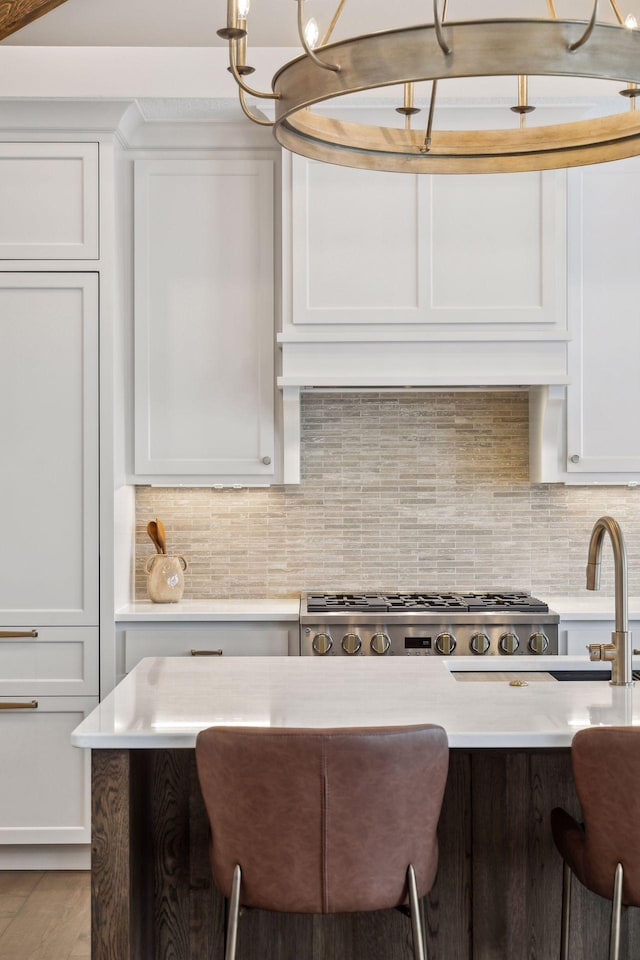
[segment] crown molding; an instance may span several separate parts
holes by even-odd
[[[15,132],[21,135],[33,135],[41,139],[52,133],[59,135],[65,133],[77,135],[77,129],[96,134],[112,135],[117,129],[131,104],[129,100],[41,99],[0,98],[0,133],[6,135]]]

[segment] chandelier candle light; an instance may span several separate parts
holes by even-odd
[[[274,75],[270,93],[252,88],[244,78],[254,70],[246,64],[249,0],[227,0],[227,25],[217,33],[229,42],[230,71],[238,84],[241,107],[250,120],[273,128],[275,139],[286,149],[309,158],[359,168],[412,173],[490,173],[553,169],[617,160],[640,154],[640,111],[635,111],[635,99],[640,93],[640,32],[634,15],[623,16],[616,0],[607,0],[617,22],[608,24],[598,19],[599,0],[593,2],[588,20],[559,20],[554,0],[546,0],[547,18],[482,19],[471,21],[447,21],[447,0],[433,2],[433,23],[405,27],[329,42],[347,0],[341,0],[322,39],[316,19],[305,19],[305,0],[297,0],[298,33],[304,54],[282,65]],[[476,78],[512,75],[517,82],[518,102],[511,109],[520,116],[519,129],[440,131],[434,121],[439,82],[454,78]],[[528,79],[531,75],[612,80],[624,86],[620,93],[628,99],[630,109],[593,119],[527,128],[526,116],[536,108],[529,102]],[[405,126],[375,126],[333,118],[312,109],[336,98],[377,90],[397,85],[403,104],[395,109],[405,117]],[[431,82],[426,124],[417,129],[414,83]],[[275,102],[274,121],[256,115],[247,103],[246,96]]]

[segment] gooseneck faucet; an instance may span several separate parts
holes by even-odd
[[[629,686],[633,684],[632,669],[632,635],[628,628],[628,592],[627,553],[624,539],[619,523],[608,515],[597,519],[592,531],[589,545],[586,586],[588,590],[599,590],[602,547],[605,532],[609,534],[612,543],[614,558],[615,588],[615,629],[612,633],[612,642],[608,644],[588,644],[591,661],[608,661],[612,663],[611,685]]]

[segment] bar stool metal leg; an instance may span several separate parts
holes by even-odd
[[[612,906],[609,960],[618,960],[619,954],[620,934],[621,912],[623,880],[623,868],[621,863],[618,863],[615,871],[614,888]]]
[[[561,927],[561,943],[560,960],[569,960],[569,938],[571,895],[571,888],[572,872],[568,863],[564,860],[563,867],[562,910]]]
[[[225,955],[225,960],[235,960],[236,955],[237,937],[240,899],[241,877],[241,869],[238,864],[234,868],[228,920]]]
[[[427,960],[428,949],[427,946],[427,933],[426,910],[426,897],[422,897],[419,902],[420,904],[420,919],[422,931],[423,943],[425,958]]]
[[[414,955],[414,960],[427,960],[426,952],[421,920],[421,914],[420,905],[417,893],[417,887],[414,867],[410,864],[407,870],[407,875],[412,932]]]

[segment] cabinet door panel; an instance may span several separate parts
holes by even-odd
[[[135,468],[138,475],[274,476],[274,412],[273,161],[183,160],[137,161],[135,167],[136,350],[135,355],[136,453]]]
[[[469,322],[552,322],[555,318],[553,310],[544,312],[545,303],[555,307],[554,287],[545,291],[545,285],[553,284],[556,246],[544,242],[545,224],[548,230],[554,214],[552,191],[544,188],[548,182],[541,173],[490,177],[487,185],[474,176],[433,177],[431,184],[431,275],[432,279],[431,310],[443,320]]]
[[[98,255],[98,144],[2,143],[0,149],[0,259],[96,259]]]
[[[4,462],[0,477],[0,622],[15,624],[97,624],[98,462],[98,377],[97,373],[98,283],[96,274],[0,274],[0,438]]]
[[[2,704],[30,701],[28,697],[13,699],[0,696],[0,765],[3,775],[3,787],[0,793],[0,844],[47,844],[86,843],[90,841],[90,751],[72,747],[70,741],[71,732],[97,704],[97,698],[71,698],[57,697],[36,699],[37,709],[2,709]]]
[[[507,323],[516,331],[528,330],[561,335],[566,331],[566,229],[564,172],[476,176],[425,176],[350,169],[292,157],[291,267],[291,324],[406,324],[477,326],[501,325],[508,340]],[[470,334],[458,329],[451,339],[462,339]]]
[[[423,258],[419,214],[424,195],[417,176],[349,169],[329,164],[298,160],[294,159],[294,232],[292,276],[296,322],[391,322],[400,316],[408,322],[420,319],[421,273],[417,266]]]
[[[640,377],[637,370],[640,353],[640,280],[637,267],[637,251],[640,245],[640,222],[638,215],[640,162],[636,159],[571,171],[569,197],[573,243],[569,286],[573,339],[569,348],[569,370],[572,380],[567,390],[567,470],[572,473],[601,472],[640,473],[640,432],[635,425],[636,412],[640,407]]]

